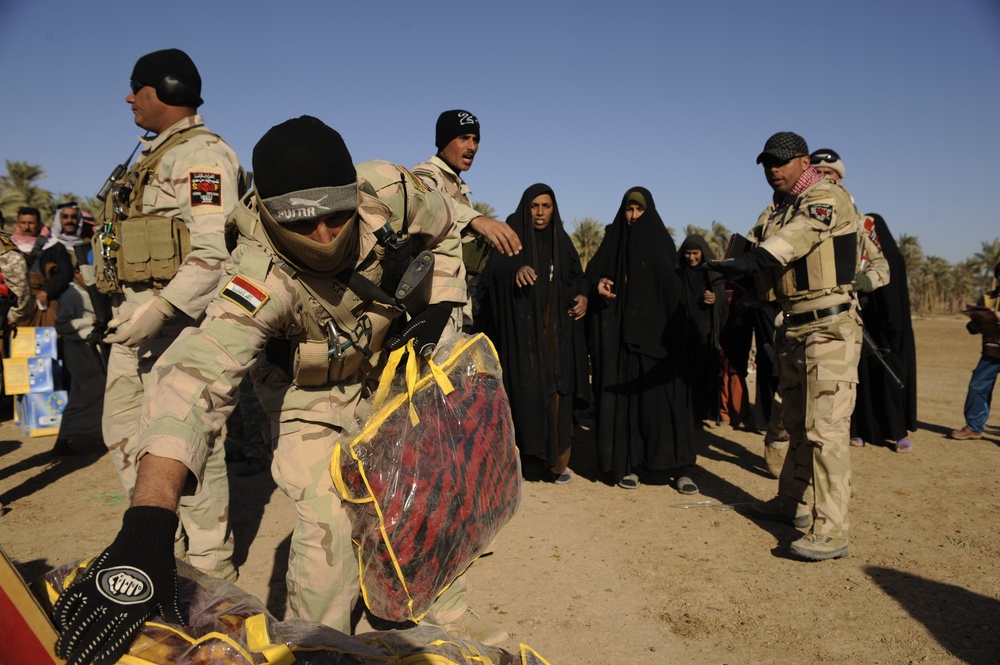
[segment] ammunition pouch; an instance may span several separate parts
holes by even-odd
[[[468,277],[473,277],[482,273],[485,268],[491,248],[489,243],[485,237],[475,232],[468,232],[462,239],[462,247],[463,261],[466,271]]]

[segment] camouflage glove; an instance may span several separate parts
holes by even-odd
[[[414,347],[420,355],[428,356],[432,354],[450,318],[452,312],[458,305],[448,302],[443,302],[430,305],[408,323],[402,330],[388,338],[385,344],[386,350],[393,351],[405,345],[410,339],[414,339]]]
[[[173,553],[174,535],[178,521],[176,513],[160,507],[141,506],[130,508],[124,515],[122,527],[116,539],[59,597],[54,607],[55,622],[61,634],[56,644],[56,655],[68,660],[68,665],[113,665],[126,652],[145,621],[156,612],[168,623],[183,624],[178,601],[176,566]]]
[[[861,293],[869,293],[873,291],[874,287],[871,278],[866,274],[858,273],[852,283],[852,290]]]
[[[117,331],[105,338],[105,342],[111,344],[117,343],[132,348],[144,345],[156,337],[166,321],[174,316],[176,310],[169,302],[160,296],[156,296],[136,308],[132,313],[120,318],[113,319],[108,323],[109,328],[114,329],[127,322],[130,324],[122,331]]]

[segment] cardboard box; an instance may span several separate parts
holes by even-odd
[[[61,388],[61,366],[60,361],[47,357],[35,358],[3,358],[4,382],[4,390],[7,395],[21,395],[29,393],[47,393]]]
[[[0,547],[0,665],[57,665],[66,663],[54,655],[54,648],[58,635],[48,617],[8,557]]]
[[[57,337],[55,328],[47,327],[23,327],[17,329],[17,335],[11,338],[9,344],[10,349],[9,358],[32,358],[37,357],[58,358],[56,341]]]
[[[16,398],[15,419],[21,430],[30,437],[37,437],[58,435],[61,424],[62,414],[68,401],[67,391],[55,391],[48,393],[33,393],[20,395]]]

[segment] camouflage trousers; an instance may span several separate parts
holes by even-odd
[[[856,397],[857,369],[862,344],[861,323],[853,307],[850,311],[807,324],[788,328],[778,354],[779,391],[782,401],[780,418],[791,439],[779,480],[778,495],[796,501],[799,515],[813,511],[813,532],[819,535],[847,539],[849,527],[848,509],[851,477],[849,428]]]
[[[286,579],[290,608],[297,617],[318,622],[350,635],[352,610],[360,594],[358,562],[351,536],[351,521],[334,488],[330,468],[337,428],[321,423],[292,420],[279,423],[272,421],[272,432],[278,432],[271,472],[278,487],[295,502],[297,520],[292,533]],[[459,578],[435,602],[425,620],[438,625],[450,623],[467,611],[464,582]]]
[[[127,494],[131,497],[136,481],[136,446],[139,437],[141,409],[144,392],[150,387],[152,366],[173,340],[173,336],[162,336],[137,349],[131,349],[119,344],[112,344],[109,358],[103,417],[103,437]],[[229,523],[229,491],[224,448],[217,440],[208,458],[200,490],[195,494],[181,497],[178,511],[180,524],[175,542],[175,554],[205,573],[232,581],[237,577],[232,562],[234,542]]]

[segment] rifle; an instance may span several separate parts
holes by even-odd
[[[906,386],[885,360],[885,356],[889,355],[890,351],[887,349],[880,349],[877,344],[871,336],[867,329],[863,326],[862,328],[863,340],[864,345],[882,366],[901,391]]]

